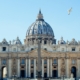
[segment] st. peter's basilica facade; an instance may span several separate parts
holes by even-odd
[[[73,39],[70,41],[65,42],[62,36],[60,40],[59,39],[57,44],[55,38],[54,33],[50,25],[43,19],[43,15],[42,14],[40,10],[36,20],[28,29],[26,34],[26,38],[24,40],[24,44],[22,44],[18,36],[17,39],[12,42],[7,42],[5,38],[1,43],[0,41],[0,78],[6,77],[11,78],[14,76],[18,77],[18,78],[22,77],[23,78],[35,78],[37,77],[38,65],[38,37],[40,37],[41,53],[41,66],[40,64],[41,70],[41,76],[44,78],[59,78],[63,76],[67,78],[70,78],[72,73],[74,78],[75,77],[79,78],[80,76],[80,42],[78,42],[74,39]],[[4,68],[6,68],[6,72],[5,73]]]

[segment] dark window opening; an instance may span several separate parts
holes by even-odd
[[[6,47],[3,47],[2,50],[5,51],[6,51]]]
[[[24,66],[21,66],[21,68],[24,68]]]
[[[72,48],[72,51],[75,51],[75,48]]]
[[[44,50],[47,50],[45,47]]]
[[[47,66],[44,66],[44,68],[47,68]]]
[[[23,79],[25,76],[25,70],[21,70],[20,72],[22,72],[20,74]]]
[[[72,75],[73,73],[73,78],[76,78],[76,67],[72,67],[71,70]]]
[[[31,68],[34,68],[32,65]]]
[[[31,76],[32,79],[34,77],[34,73],[32,71]]]
[[[44,78],[47,78],[47,73],[44,73]]]
[[[44,44],[47,44],[47,41],[44,41]]]
[[[31,51],[35,49],[31,48]]]
[[[40,42],[41,43],[42,43],[41,39]]]
[[[64,44],[62,41],[61,44]]]
[[[57,76],[58,78],[58,71],[57,70],[53,70],[52,73],[52,77],[56,78]]]
[[[56,68],[56,66],[53,67]]]

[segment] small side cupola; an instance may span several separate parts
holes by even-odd
[[[5,38],[4,38],[2,42],[2,44],[3,44],[7,45],[8,43]]]
[[[14,39],[14,44],[22,44],[18,36],[15,41]]]

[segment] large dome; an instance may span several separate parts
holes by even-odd
[[[52,36],[54,37],[54,35],[53,31],[51,27],[48,23],[44,21],[43,16],[41,13],[41,11],[39,11],[38,17],[36,21],[29,27],[27,31],[26,36],[30,36],[39,35],[39,34],[42,35],[46,35],[49,36],[47,35]]]

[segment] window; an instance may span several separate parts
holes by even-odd
[[[13,51],[16,51],[16,48],[13,48]]]
[[[53,47],[53,51],[56,51],[56,47]]]
[[[34,60],[31,60],[31,64],[34,64]]]
[[[2,47],[2,51],[6,51],[6,47]]]
[[[61,44],[64,44],[62,41]]]
[[[62,51],[64,51],[64,48],[62,48]]]
[[[72,51],[75,51],[75,48],[72,48]]]
[[[44,68],[47,68],[47,66],[44,66]]]
[[[41,39],[40,42],[41,43],[42,43]]]
[[[57,64],[57,59],[54,59],[53,62],[53,64]]]
[[[31,51],[35,49],[31,48]]]
[[[4,64],[6,64],[6,60],[4,58],[2,61],[2,64],[6,65]]]
[[[31,68],[34,68],[34,66],[31,66]]]
[[[44,60],[44,64],[47,64],[47,60]]]
[[[47,50],[45,47],[44,50]]]
[[[21,64],[25,64],[25,59],[21,59]]]
[[[44,44],[47,44],[47,41],[45,39]]]
[[[24,47],[21,47],[21,51],[24,51]]]
[[[76,62],[76,60],[72,60],[72,64],[75,64]]]

